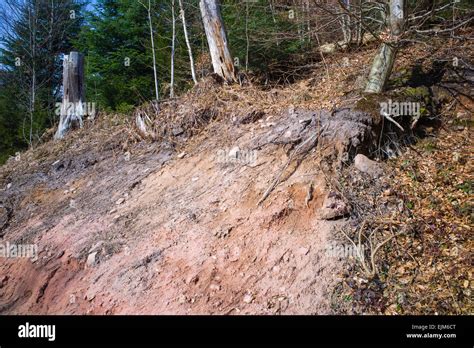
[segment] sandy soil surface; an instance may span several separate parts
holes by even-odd
[[[31,171],[18,175],[13,171],[4,177],[2,199],[4,205],[10,204],[13,215],[3,229],[3,240],[12,243],[36,243],[39,247],[39,258],[34,263],[28,259],[2,259],[0,266],[0,312],[8,314],[247,314],[320,314],[331,313],[331,294],[341,268],[340,262],[327,254],[327,239],[334,229],[345,223],[345,218],[331,221],[319,219],[325,196],[330,192],[316,166],[316,149],[311,150],[306,159],[286,177],[260,206],[256,204],[288,159],[289,147],[274,142],[274,134],[287,138],[304,128],[308,121],[297,121],[307,116],[295,113],[290,123],[286,114],[248,124],[212,123],[204,134],[189,141],[179,152],[152,144],[124,153],[115,149],[100,149],[92,143],[73,156],[43,161]],[[240,148],[241,158],[237,160],[228,155],[236,145]],[[302,129],[289,129],[291,123]]]

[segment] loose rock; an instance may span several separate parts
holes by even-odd
[[[329,192],[324,201],[322,207],[320,211],[320,219],[325,220],[340,218],[346,215],[350,212],[350,209],[339,194],[335,192]]]
[[[87,261],[86,263],[88,267],[94,267],[97,263],[97,252],[93,252],[88,255]]]
[[[254,299],[252,295],[250,294],[246,294],[243,299],[244,302],[248,304],[250,304],[253,300]]]
[[[379,163],[376,162],[371,160],[364,155],[361,154],[357,154],[354,160],[354,167],[360,171],[364,173],[368,174],[374,177],[379,177],[379,176],[383,175],[383,171]]]

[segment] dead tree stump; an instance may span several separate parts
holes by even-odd
[[[62,139],[71,127],[78,126],[82,128],[83,122],[85,99],[84,76],[84,58],[81,53],[72,51],[69,55],[64,55],[63,68],[63,96],[60,111],[60,119],[58,129],[55,135],[55,139]]]
[[[220,76],[229,83],[232,83],[236,81],[236,74],[233,60],[229,48],[225,27],[222,19],[218,0],[200,0],[200,7],[202,18],[213,66],[214,72]]]

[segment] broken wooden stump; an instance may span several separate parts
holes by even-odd
[[[60,119],[57,131],[55,135],[55,139],[62,139],[71,127],[78,126],[82,128],[83,122],[83,118],[85,114],[85,99],[84,76],[84,58],[81,53],[72,51],[69,55],[64,55],[63,68],[63,96],[60,108]]]

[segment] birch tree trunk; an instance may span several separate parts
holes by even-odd
[[[180,16],[182,20],[183,28],[185,39],[186,45],[187,45],[190,63],[190,68],[194,84],[197,84],[197,80],[195,71],[194,62],[191,45],[189,40],[187,28],[186,23],[184,8],[182,1],[183,0],[179,0],[180,12]]]
[[[35,112],[36,98],[36,91],[37,87],[36,82],[36,54],[37,40],[36,33],[37,35],[38,15],[38,8],[36,3],[31,5],[35,8],[29,7],[28,11],[30,36],[30,49],[32,61],[31,72],[32,75],[31,80],[29,111],[30,123],[28,143],[31,148],[33,144],[33,121]]]
[[[82,129],[84,112],[83,106],[85,102],[84,75],[84,60],[83,55],[77,52],[71,52],[70,54],[64,56],[63,67],[63,97],[61,105],[60,121],[59,124],[58,129],[55,135],[55,139],[62,139],[74,123],[78,123]]]
[[[390,13],[389,17],[390,37],[389,42],[383,43],[378,53],[374,59],[369,76],[365,92],[370,93],[381,93],[384,89],[387,82],[390,76],[396,56],[399,36],[403,33],[404,22],[405,18],[404,13],[404,0],[390,0]]]
[[[150,37],[152,49],[153,67],[154,76],[155,94],[155,101],[158,102],[159,100],[159,87],[157,75],[156,60],[156,59],[153,30],[151,12],[151,0],[148,0],[148,5],[146,5],[139,0],[137,1],[147,10],[147,14],[149,25]]]
[[[171,72],[170,91],[170,98],[174,98],[174,67],[175,47],[176,30],[175,11],[175,0],[172,0],[172,37],[171,58],[171,69],[170,67]]]
[[[363,12],[364,0],[359,0],[358,6],[356,12],[357,19],[356,28],[356,40],[357,46],[361,46],[363,43],[363,39],[364,33],[363,29],[364,25],[364,17]]]
[[[245,2],[246,10],[245,25],[246,45],[246,50],[245,65],[245,69],[246,73],[248,71],[249,55],[249,49],[250,45],[249,40],[249,32],[248,28],[249,18],[249,5],[248,1]]]
[[[159,95],[158,80],[157,76],[156,59],[155,50],[154,39],[152,23],[151,12],[151,0],[149,0],[148,3],[148,16],[150,35],[152,48],[153,64],[154,77],[155,87],[155,96],[157,103],[159,100]]]
[[[207,39],[214,71],[214,72],[220,76],[229,83],[233,83],[236,82],[236,76],[233,62],[228,45],[226,33],[223,21],[220,12],[218,0],[200,0],[200,8]]]
[[[352,40],[351,21],[350,16],[348,13],[344,13],[341,18],[343,35],[344,39],[345,46],[350,45],[350,44]],[[342,3],[344,7],[345,10],[349,12],[351,11],[350,0],[343,0]]]

